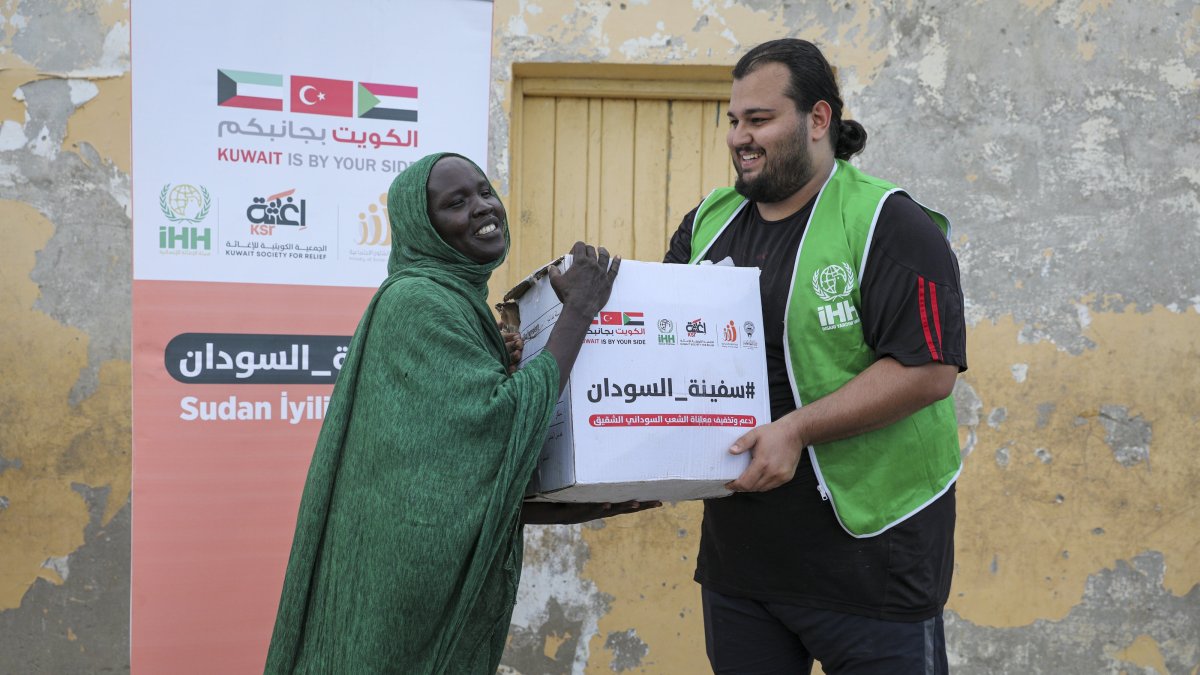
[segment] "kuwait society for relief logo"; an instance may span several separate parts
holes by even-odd
[[[818,316],[823,330],[830,330],[851,326],[860,323],[856,307],[847,299],[855,287],[855,276],[853,268],[846,262],[827,266],[815,271],[812,278],[813,289],[818,298],[828,303],[818,307]]]

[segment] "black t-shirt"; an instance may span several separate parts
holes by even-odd
[[[706,500],[696,581],[722,594],[835,610],[889,620],[918,621],[937,615],[948,598],[953,559],[954,487],[917,514],[874,538],[854,538],[840,527],[828,502],[821,499],[810,459],[806,451],[791,482],[764,493],[737,493],[724,499]],[[937,361],[966,368],[964,312],[957,261],[946,239],[922,208],[899,192],[889,197],[881,210],[861,283],[861,318],[866,341],[879,357],[889,356],[908,366]],[[786,303],[794,270],[796,253],[813,206],[813,201],[788,218],[774,222],[763,219],[751,202],[707,251],[705,259],[717,262],[729,257],[735,265],[759,267],[772,420],[778,419],[796,409],[786,369],[783,337]],[[690,258],[693,209],[672,238],[665,263],[686,263]]]

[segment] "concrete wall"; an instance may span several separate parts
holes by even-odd
[[[1200,165],[1200,9],[1195,1],[1031,0],[1004,3],[717,1],[498,0],[496,6],[491,169],[507,187],[508,88],[513,62],[569,62],[729,64],[756,42],[789,34],[816,40],[839,68],[849,109],[872,133],[861,167],[896,181],[952,215],[968,304],[970,365],[956,391],[966,465],[960,485],[956,578],[945,619],[956,673],[1200,673],[1200,511],[1195,507],[1200,429]],[[128,6],[105,0],[0,2],[0,586],[0,672],[120,672],[128,669],[129,482],[129,123]],[[698,507],[684,504],[639,517],[580,527],[529,528],[526,572],[504,671],[521,673],[704,672],[698,593],[690,579],[698,537]]]
[[[872,134],[859,166],[900,184],[951,215],[967,300],[969,368],[955,389],[966,465],[960,484],[955,581],[946,616],[951,663],[956,673],[1197,673],[1200,663],[1200,517],[1194,496],[1200,472],[1200,278],[1194,262],[1200,254],[1200,6],[1195,2],[1096,0],[984,2],[639,1],[499,0],[496,5],[492,173],[507,178],[508,83],[512,64],[535,62],[732,64],[749,46],[788,35],[816,41],[838,68],[847,106]],[[683,504],[633,521],[529,532],[526,570],[507,663],[519,672],[704,672],[697,586],[690,581],[698,539],[699,509]]]
[[[130,201],[128,7],[123,2],[43,0],[0,3],[0,536],[0,673],[84,673],[128,670],[130,463]]]

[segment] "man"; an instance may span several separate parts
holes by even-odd
[[[845,161],[864,147],[867,134],[859,123],[842,119],[842,103],[830,65],[813,43],[787,38],[766,43],[749,51],[734,68],[727,141],[738,176],[735,189],[717,189],[686,217],[673,238],[665,262],[724,261],[760,268],[772,422],[745,434],[730,450],[752,455],[748,469],[729,485],[732,497],[706,501],[696,579],[702,586],[708,656],[716,673],[808,673],[815,658],[826,673],[946,673],[947,667],[941,614],[950,589],[955,511],[954,483],[961,465],[951,392],[958,372],[966,368],[963,305],[956,259],[947,240],[947,220],[888,183],[863,174]]]

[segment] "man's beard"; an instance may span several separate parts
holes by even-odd
[[[738,174],[735,184],[737,192],[752,201],[771,204],[783,201],[797,192],[810,181],[815,172],[811,156],[804,142],[805,129],[801,128],[789,143],[779,148],[775,155],[767,154],[765,164],[757,177],[750,180],[743,179],[737,157],[744,148],[739,148],[735,153],[735,169]]]

